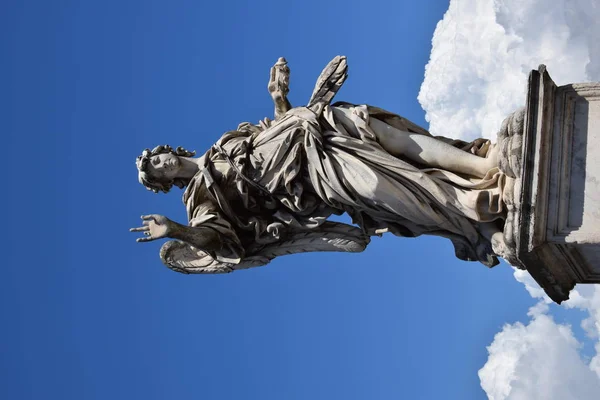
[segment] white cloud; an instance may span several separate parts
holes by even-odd
[[[547,297],[534,280],[524,279],[526,273],[516,270],[515,277],[525,284],[526,288],[532,296],[541,300],[530,309],[528,315],[533,319],[526,325],[521,323],[507,324],[495,337],[488,349],[489,355],[487,362],[479,372],[482,387],[490,399],[498,400],[533,399],[555,400],[571,399],[584,400],[598,399],[600,392],[600,287],[581,285],[571,292],[571,299],[561,306],[568,308],[576,308],[588,313],[588,317],[582,321],[581,325],[591,339],[595,339],[595,354],[589,362],[581,354],[581,343],[576,339],[570,326],[558,323],[548,314],[549,308]]]
[[[595,355],[590,362],[590,369],[595,372],[600,380],[600,285],[578,285],[570,294],[570,299],[563,304],[568,308],[577,308],[588,312],[589,316],[580,323],[589,338],[596,341],[595,346]]]
[[[527,271],[521,270],[514,268],[514,275],[515,279],[525,285],[526,289],[531,296],[531,297],[536,298],[542,300],[546,304],[552,303],[552,300],[548,297],[544,291],[539,285]]]
[[[600,80],[600,2],[596,0],[552,0],[551,4],[546,0],[452,0],[443,20],[438,23],[432,42],[433,46],[418,100],[426,111],[431,133],[437,135],[466,138],[485,137],[493,138],[505,117],[524,104],[528,72],[545,63],[553,79],[559,84]]]
[[[570,326],[556,323],[552,317],[542,312],[549,306],[541,301],[529,311],[533,319],[526,325],[519,323],[506,325],[495,337],[492,343],[488,348],[489,356],[488,360],[479,373],[482,387],[491,400],[533,400],[537,399],[552,400],[597,400],[600,393],[600,378],[581,357],[579,351],[581,345],[574,336]]]
[[[432,41],[433,47],[418,100],[426,111],[432,134],[469,139],[482,136],[493,138],[505,117],[524,104],[528,73],[544,63],[557,85],[600,80],[600,0],[451,0],[449,10],[438,24]],[[516,270],[515,277],[538,302],[528,313],[530,320],[527,324],[517,323],[505,325],[488,348],[489,358],[479,373],[482,386],[491,399],[600,399],[600,286],[577,286],[563,307],[580,309],[588,315],[580,324],[594,345],[594,354],[590,360],[581,355],[581,344],[568,325],[556,323],[550,313],[555,306],[528,273]]]

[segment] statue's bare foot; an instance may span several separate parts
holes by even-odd
[[[488,222],[480,225],[480,232],[484,238],[486,238],[489,242],[493,253],[501,257],[505,254],[506,250],[506,245],[504,239],[504,235],[501,227],[496,224],[496,222]]]
[[[491,238],[491,242],[492,248],[494,253],[502,257],[506,254],[507,250],[507,247],[504,239],[504,235],[503,232],[499,231],[494,233]]]

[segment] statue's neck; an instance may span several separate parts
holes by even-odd
[[[187,157],[180,157],[181,164],[181,168],[178,174],[178,177],[187,181],[191,180],[196,174],[199,170],[199,164],[201,161],[200,157],[198,159]]]

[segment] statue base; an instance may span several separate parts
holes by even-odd
[[[600,283],[600,83],[575,84],[557,87],[543,65],[530,73],[526,107],[507,119],[499,136],[502,157],[501,168],[508,170],[507,186],[511,186],[505,195],[508,213],[504,231],[506,246],[504,257],[512,265],[527,270],[553,301],[560,303],[568,299],[570,290],[578,283]]]

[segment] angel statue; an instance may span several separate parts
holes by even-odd
[[[264,265],[277,256],[301,252],[324,251],[360,252],[366,248],[372,236],[390,232],[398,236],[415,237],[424,234],[441,236],[452,240],[458,259],[479,261],[488,266],[497,265],[498,248],[502,246],[502,230],[506,213],[502,198],[504,174],[498,169],[498,147],[483,139],[467,142],[432,136],[429,132],[406,119],[377,107],[330,101],[347,78],[347,60],[339,55],[329,63],[319,77],[307,106],[292,107],[287,98],[289,87],[289,69],[283,57],[272,67],[268,89],[275,104],[275,120],[265,119],[258,124],[242,123],[235,131],[226,132],[201,158],[181,147],[174,149],[167,145],[145,150],[136,160],[140,183],[155,192],[169,192],[173,185],[185,190],[183,200],[187,208],[188,224],[182,225],[160,215],[142,215],[143,225],[130,230],[145,234],[137,242],[147,242],[162,238],[175,239],[165,243],[160,250],[161,259],[170,269],[185,273],[222,273]],[[348,213],[355,225],[330,221],[327,217]]]

